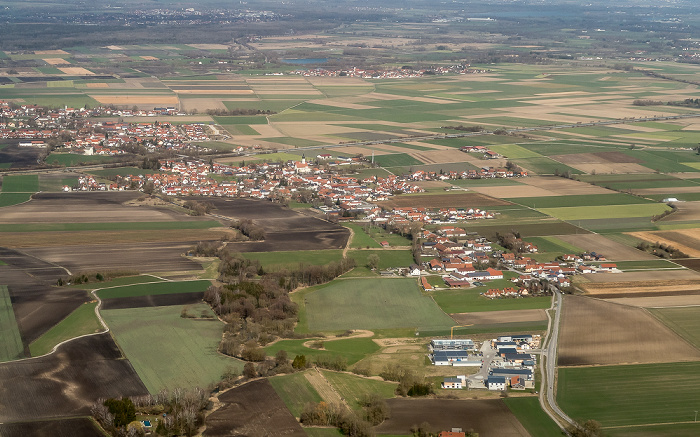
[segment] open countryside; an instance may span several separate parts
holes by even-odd
[[[697,372],[700,359],[700,71],[697,61],[700,9],[689,0],[655,6],[636,0],[621,2],[468,3],[392,2],[367,8],[332,2],[218,4],[209,0],[193,5],[171,0],[154,5],[133,3],[0,2],[4,12],[0,63],[0,435],[92,435],[493,436],[697,436]]]

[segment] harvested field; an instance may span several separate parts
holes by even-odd
[[[446,150],[418,151],[406,152],[411,156],[426,164],[447,163],[466,161],[465,153],[453,148]]]
[[[180,293],[140,296],[128,297],[113,299],[108,299],[104,300],[101,309],[106,310],[132,308],[171,306],[185,305],[197,303],[202,301],[204,292],[192,292],[190,293]]]
[[[673,204],[677,207],[677,211],[661,219],[658,223],[664,223],[682,221],[696,221],[700,220],[700,201],[692,201],[688,202],[676,202]]]
[[[634,232],[627,234],[652,243],[660,243],[672,246],[689,256],[695,258],[700,257],[700,228],[684,229],[669,231]]]
[[[260,379],[234,388],[222,394],[218,397],[223,406],[207,417],[204,436],[264,436],[281,435],[293,437],[306,437],[306,434],[297,421],[287,408],[267,379]]]
[[[89,70],[82,67],[58,67],[59,70],[68,75],[79,76],[83,76],[94,75],[95,73]]]
[[[482,207],[506,205],[511,205],[511,203],[478,193],[468,192],[461,192],[457,194],[413,195],[415,196],[406,195],[398,196],[391,200],[378,203],[383,207],[389,208],[402,207],[409,207],[413,206],[418,207],[434,208],[457,207]]]
[[[12,305],[24,348],[24,354],[28,357],[28,345],[39,337],[89,299],[85,291],[69,288],[57,288],[52,286],[58,278],[66,274],[65,270],[57,268],[53,265],[16,251],[2,248],[0,252],[0,259],[8,265],[0,265],[0,277],[8,289],[12,301]]]
[[[120,398],[124,396],[135,396],[148,394],[128,360],[123,359],[120,352],[109,334],[105,333],[81,338],[62,345],[55,354],[25,361],[0,364],[0,380],[4,381],[0,389],[0,422],[24,421],[63,416],[88,416],[90,404],[101,398]]]
[[[57,49],[53,49],[55,50],[40,50],[34,51],[34,54],[39,55],[68,55],[69,53],[63,50]]]
[[[11,232],[2,234],[3,243],[8,247],[25,249],[34,248],[46,248],[58,246],[69,246],[73,247],[85,245],[102,245],[109,246],[122,243],[158,243],[178,241],[194,242],[199,241],[210,241],[219,240],[227,234],[232,235],[232,230],[224,228],[215,228],[211,230],[174,229],[168,230],[103,231],[65,232]]]
[[[81,223],[180,221],[205,220],[211,219],[195,217],[169,209],[135,204],[124,205],[139,198],[139,192],[102,193],[98,192],[87,192],[85,193],[39,193],[34,195],[31,201],[20,205],[4,208],[0,220],[0,224],[17,223]]]
[[[682,306],[700,306],[700,288],[695,294],[663,296],[639,297],[630,296],[630,297],[610,298],[604,299],[607,301],[613,303],[644,308],[660,308]]]
[[[471,190],[490,196],[497,198],[546,197],[549,196],[558,196],[555,192],[527,185],[494,186],[484,185],[472,186],[466,184]]]
[[[346,228],[326,221],[314,216],[283,208],[279,205],[269,202],[246,199],[210,199],[216,208],[214,212],[217,216],[235,219],[251,219],[265,229],[266,237],[264,241],[255,242],[229,243],[227,247],[232,251],[243,252],[264,252],[294,249],[299,250],[339,249],[344,248],[349,237],[349,232]]]
[[[458,323],[461,324],[486,325],[521,322],[544,321],[548,320],[544,309],[532,309],[530,310],[491,311],[482,312],[462,313],[454,313],[449,315]]]
[[[202,270],[201,265],[182,256],[187,251],[196,245],[199,240],[187,241],[151,243],[136,243],[114,244],[107,247],[103,245],[80,245],[72,246],[69,252],[62,246],[24,249],[24,253],[64,266],[73,272],[103,271],[126,270],[148,273],[188,271]],[[107,257],[107,248],[109,253]]]
[[[55,66],[58,65],[69,65],[70,63],[69,61],[62,58],[43,58],[42,60],[48,64]]]
[[[398,398],[387,401],[390,411],[390,417],[374,429],[379,434],[410,434],[410,427],[425,422],[430,423],[433,432],[459,427],[465,430],[473,430],[478,433],[480,437],[522,437],[530,435],[500,399],[479,400],[409,399]]]
[[[555,193],[554,195],[576,195],[599,194],[610,194],[615,193],[604,188],[591,185],[586,183],[554,176],[537,176],[519,179],[521,182],[530,186],[542,189]]]
[[[656,363],[700,360],[700,351],[690,345],[643,309],[615,304],[596,299],[578,296],[566,296],[564,300],[560,336],[558,365],[563,366]]]
[[[694,282],[700,281],[700,273],[690,270],[681,269],[677,270],[655,271],[645,271],[614,273],[588,274],[582,275],[585,280],[596,285],[587,283],[582,285],[600,287],[606,286],[613,287],[628,283],[630,286],[639,287],[641,282],[661,282],[666,281],[667,285],[674,284],[681,284],[679,281]]]
[[[643,251],[634,248],[611,240],[599,234],[575,234],[573,235],[567,235],[557,236],[557,238],[582,249],[589,252],[594,252],[604,255],[608,260],[615,261],[621,261],[625,260],[629,261],[657,259],[657,257]]]
[[[72,418],[70,419],[62,419],[0,424],[0,434],[4,437],[24,437],[28,436],[41,437],[104,437],[104,435],[89,418]]]
[[[147,95],[139,94],[137,95],[90,95],[91,98],[103,104],[126,105],[177,105],[179,98],[174,95],[163,95],[165,94]]]
[[[681,259],[673,261],[681,265],[685,267],[696,271],[700,271],[700,259]]]
[[[671,279],[662,281],[652,280],[641,280],[638,282],[627,282],[595,283],[597,284],[588,283],[578,284],[580,288],[584,289],[587,293],[597,298],[605,299],[627,297],[640,298],[638,297],[680,296],[691,295],[700,293],[700,281],[696,280],[675,280]],[[657,278],[661,272],[633,272],[636,273],[654,273]]]

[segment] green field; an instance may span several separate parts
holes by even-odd
[[[344,434],[337,428],[303,428],[305,433],[309,437],[342,437]],[[386,437],[391,437],[390,435]]]
[[[91,231],[156,230],[189,229],[206,229],[214,227],[221,227],[220,223],[216,221],[171,221],[167,222],[134,222],[90,223],[33,223],[27,224],[23,223],[9,224],[4,225],[0,228],[0,232],[52,232],[75,231]]]
[[[700,347],[700,307],[694,306],[689,307],[667,308],[650,308],[649,311],[660,320],[678,334],[696,347]]]
[[[387,155],[383,155],[375,156],[374,160],[376,164],[382,167],[397,167],[401,166],[422,165],[423,163],[415,158],[409,155],[405,154],[389,154]]]
[[[57,164],[65,166],[74,166],[83,163],[107,163],[112,161],[115,159],[111,156],[89,155],[82,155],[66,153],[52,153],[44,160],[49,164]]]
[[[11,206],[25,202],[31,199],[32,193],[10,193],[0,192],[0,207]]]
[[[353,410],[362,408],[358,401],[362,399],[365,395],[375,393],[384,398],[393,398],[397,383],[379,381],[350,374],[323,370],[323,374],[336,391],[348,404]]]
[[[539,211],[551,216],[564,220],[610,219],[619,218],[644,217],[651,217],[662,213],[671,209],[667,205],[658,203],[647,203],[649,204],[627,205],[616,205],[573,207],[551,208],[539,208]]]
[[[435,301],[440,307],[444,311],[449,314],[455,313],[493,311],[517,310],[532,309],[545,309],[551,306],[551,297],[535,297],[491,299],[479,295],[491,288],[501,288],[513,286],[513,282],[505,280],[490,281],[486,286],[469,289],[457,289],[434,291],[432,294]]]
[[[95,313],[97,302],[90,302],[80,306],[64,319],[29,345],[30,351],[33,357],[40,356],[49,353],[58,344],[63,341],[83,335],[102,331],[104,330]]]
[[[510,397],[503,400],[511,411],[532,436],[543,437],[558,437],[562,435],[562,431],[559,427],[542,409],[538,397]]]
[[[0,362],[8,361],[24,357],[24,348],[19,330],[16,321],[10,295],[7,286],[0,284]]]
[[[196,280],[190,281],[163,282],[143,284],[128,285],[102,289],[97,292],[98,296],[102,299],[122,298],[140,296],[169,294],[199,292],[204,292],[212,283],[208,280]]]
[[[367,265],[368,261],[368,257],[372,254],[378,255],[379,259],[378,269],[385,269],[395,267],[407,267],[414,263],[412,255],[409,250],[349,250],[347,256],[351,258],[355,259],[358,267]]]
[[[575,419],[595,419],[605,427],[632,425],[646,425],[692,421],[697,405],[700,386],[700,362],[684,362],[680,363],[625,365],[579,368],[559,368],[559,377],[557,398],[560,406],[568,415]]]
[[[340,261],[342,258],[342,250],[311,250],[309,251],[291,251],[269,252],[247,252],[242,254],[245,258],[259,261],[264,269],[272,270],[287,269],[295,269],[302,265],[324,265],[334,261]],[[229,249],[236,246],[229,245]]]
[[[38,175],[7,175],[2,178],[2,193],[36,193],[39,189],[39,182]]]
[[[240,371],[244,364],[236,359],[222,355],[217,350],[222,335],[224,324],[216,319],[200,320],[184,318],[180,316],[183,307],[179,306],[158,307],[105,310],[102,314],[120,348],[131,363],[148,390],[154,394],[162,389],[187,388],[199,387],[206,388],[211,384],[218,382],[226,371],[230,369]],[[188,307],[195,315],[211,309],[205,303]]]
[[[541,157],[542,155],[515,144],[505,144],[503,145],[493,145],[488,147],[493,151],[498,153],[510,159],[515,159],[532,158]]]
[[[631,427],[609,428],[605,429],[605,435],[609,437],[653,437],[662,436],[685,437],[696,437],[700,432],[700,422],[687,422],[689,423],[652,425],[637,427]]]
[[[377,248],[382,247],[376,241],[365,232],[362,225],[353,223],[343,223],[343,226],[353,230],[354,234],[350,246],[352,248]]]
[[[265,350],[268,356],[274,356],[280,350],[286,350],[290,359],[297,355],[304,355],[309,359],[324,356],[328,357],[341,356],[347,359],[348,365],[352,365],[363,358],[380,350],[379,346],[369,338],[351,338],[349,339],[334,339],[330,341],[324,341],[324,339],[320,339],[324,344],[324,350],[305,347],[303,344],[308,341],[317,341],[304,339],[300,340],[280,340],[265,348]]]
[[[625,271],[646,270],[680,269],[682,267],[675,263],[670,261],[661,259],[655,260],[629,261],[616,261],[619,270]]]
[[[271,377],[269,381],[277,393],[290,411],[295,417],[299,417],[304,408],[307,403],[314,403],[322,401],[321,397],[318,393],[305,377],[305,371],[291,374]],[[306,372],[312,372],[315,370],[309,370]]]
[[[577,254],[583,253],[585,251],[562,240],[552,236],[546,236],[544,237],[532,237],[526,238],[526,241],[536,245],[539,252],[572,253]]]
[[[307,326],[302,326],[301,319],[297,330],[326,331],[333,331],[351,329],[382,329],[427,327],[438,328],[451,326],[454,322],[438,308],[431,299],[422,295],[415,280],[411,279],[399,278],[395,279],[352,279],[338,280],[330,284],[303,295],[303,301]]]

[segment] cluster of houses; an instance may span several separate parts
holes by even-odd
[[[424,189],[403,180],[400,176],[376,177],[361,179],[333,174],[324,169],[322,164],[307,162],[303,156],[300,161],[289,161],[281,163],[268,163],[233,166],[216,163],[206,163],[200,160],[177,161],[171,160],[162,162],[159,172],[134,175],[118,176],[115,185],[110,185],[108,189],[142,189],[147,183],[152,183],[155,191],[171,196],[188,195],[200,196],[268,198],[288,198],[303,190],[313,192],[320,201],[330,205],[328,213],[360,210],[369,214],[379,214],[381,208],[369,202],[386,200],[397,193],[417,193]],[[366,161],[361,156],[343,160],[348,165],[366,165]],[[232,180],[216,181],[211,174],[229,176]]]
[[[295,70],[290,73],[307,77],[353,77],[369,79],[385,79],[408,78],[414,78],[421,77],[427,74],[445,74],[450,73],[465,74],[470,73],[470,74],[487,72],[484,70],[480,70],[470,69],[468,65],[456,65],[452,66],[438,66],[428,69],[393,69],[389,70],[383,69],[366,69],[354,67],[347,69],[329,69],[323,68],[305,69]]]
[[[158,108],[152,111],[130,111],[99,107],[91,109],[82,108],[78,109],[65,107],[60,109],[50,109],[35,105],[18,105],[0,101],[0,138],[7,138],[25,140],[20,142],[20,147],[46,147],[45,139],[60,138],[63,145],[63,151],[83,155],[101,155],[112,156],[124,154],[132,146],[143,146],[147,151],[168,150],[208,153],[210,149],[191,143],[208,141],[209,137],[204,124],[192,124],[174,125],[170,123],[134,123],[114,122],[99,120],[97,117],[137,115],[145,116],[176,115],[173,108]]]
[[[536,356],[528,352],[540,347],[540,335],[520,334],[519,335],[501,336],[491,341],[491,346],[496,352],[495,358],[491,360],[485,385],[488,390],[505,390],[509,388],[519,390],[530,389],[534,388],[534,371],[537,361]]]

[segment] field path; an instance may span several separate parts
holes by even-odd
[[[347,257],[347,252],[349,251],[352,241],[354,237],[354,232],[352,228],[348,227],[347,228],[350,232],[345,248],[343,250],[343,255],[342,253],[343,258]]]
[[[350,408],[345,401],[332,386],[318,368],[316,368],[312,371],[305,373],[305,377],[326,403],[335,404],[343,406],[348,409]]]
[[[324,342],[342,340],[354,338],[370,338],[374,336],[374,332],[369,330],[361,330],[353,330],[351,335],[343,336],[338,336],[331,338],[326,338],[312,339],[305,342],[303,344],[304,347],[310,348],[310,344],[313,342],[320,341]]]

